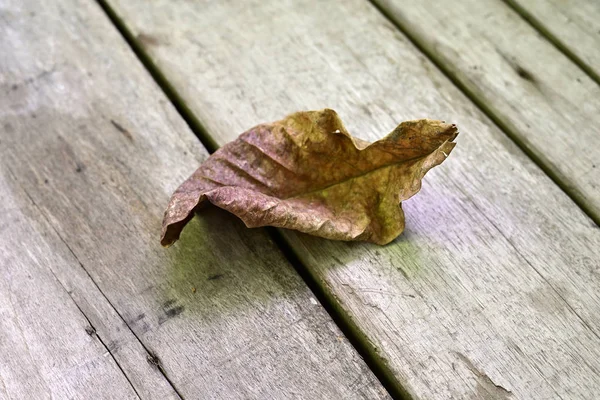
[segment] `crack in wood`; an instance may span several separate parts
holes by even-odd
[[[473,374],[478,379],[478,383],[483,387],[477,389],[484,392],[482,394],[484,398],[503,399],[507,399],[512,396],[512,392],[502,386],[497,384],[485,373],[474,365],[472,361],[465,355],[459,352],[455,352],[455,354]]]
[[[79,259],[73,250],[53,225],[50,220],[28,192],[18,181],[13,171],[6,165],[7,170],[12,176],[33,206],[39,213],[59,239],[71,254],[85,273],[91,282],[122,321],[149,356],[152,354],[132,329],[100,288]],[[110,355],[138,398],[141,398],[131,380],[117,360],[113,352],[104,342],[101,338],[96,329],[86,314],[73,296],[73,292],[67,289],[51,268],[48,268],[50,272],[58,283],[65,291],[86,320],[88,325],[85,329],[87,334],[91,336],[94,335]],[[165,379],[179,398],[183,400],[183,396],[179,392],[161,367],[159,370]]]

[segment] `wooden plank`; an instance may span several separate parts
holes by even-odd
[[[357,330],[384,367],[408,393],[417,398],[590,398],[599,390],[600,314],[599,265],[600,229],[370,4],[360,0],[311,2],[252,1],[242,8],[235,2],[188,2],[112,0],[113,9],[214,139],[222,145],[258,122],[274,120],[296,110],[329,107],[339,110],[350,131],[364,139],[377,140],[404,119],[427,117],[455,122],[462,129],[453,156],[427,176],[422,192],[406,203],[407,230],[400,238],[384,248],[369,244],[334,242],[286,231],[285,236],[327,295]]]
[[[56,265],[67,265],[74,269],[78,267],[76,260],[45,220],[39,218],[39,211],[19,186],[17,179],[5,165],[0,165],[0,213],[3,217],[0,229],[0,398],[15,399],[76,398],[120,398],[135,399],[139,397],[100,337],[96,335],[85,315],[78,307],[71,294],[54,275]]]
[[[596,222],[600,224],[600,166],[598,162],[600,143],[598,128],[600,121],[600,87],[587,75],[508,6],[495,0],[462,0],[452,3],[452,7],[440,7],[436,1],[408,2],[397,0],[376,0],[375,2],[411,36],[427,54],[431,57],[505,129],[567,191]]]
[[[521,0],[504,0],[556,45],[573,59],[600,84],[600,3],[595,0],[574,0],[568,1],[552,0],[525,1]]]
[[[305,398],[388,398],[387,393],[263,230],[247,231],[237,219],[216,211],[193,223],[180,245],[165,251],[158,242],[163,211],[174,188],[208,155],[96,3],[76,0],[39,2],[28,0],[0,2],[0,54],[10,54],[0,60],[0,163],[3,172],[9,170],[12,181],[0,185],[2,196],[2,248],[9,248],[9,264],[2,264],[1,299],[14,298],[12,307],[2,302],[3,325],[12,330],[19,321],[28,336],[13,347],[0,338],[3,383],[0,387],[10,397],[43,392],[46,377],[73,381],[52,383],[55,397],[126,398],[133,392],[123,374],[142,398]],[[76,365],[75,361],[87,363],[67,371],[51,368]],[[24,366],[20,371],[10,367],[21,358]],[[31,360],[27,359],[25,343],[30,347]],[[81,387],[81,392],[65,392]]]

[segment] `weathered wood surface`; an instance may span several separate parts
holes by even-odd
[[[452,6],[444,7],[437,1],[374,0],[392,18],[453,77],[471,93],[519,143],[527,149],[585,209],[596,222],[600,223],[600,104],[600,87],[583,71],[549,42],[507,5],[496,0],[461,0],[452,2]]]
[[[77,261],[46,220],[40,217],[40,211],[19,185],[19,180],[3,162],[0,166],[0,253],[0,399],[42,399],[51,397],[60,398],[106,398],[107,388],[121,398],[133,399],[139,398],[107,347],[107,343],[100,339],[104,332],[96,334],[61,276],[55,275],[55,270],[61,266],[77,271],[79,267]],[[107,314],[106,302],[97,302],[98,313]],[[150,375],[143,364],[134,372]],[[160,387],[160,381],[157,376],[156,383]]]
[[[180,245],[167,250],[159,245],[160,222],[171,192],[208,155],[97,4],[89,1],[1,1],[0,9],[0,157],[0,398],[179,398],[385,398],[389,396],[263,230],[247,230],[234,217],[214,210],[191,224]]]
[[[538,29],[564,51],[574,57],[595,80],[600,84],[600,3],[596,0],[538,0],[534,1],[520,0],[504,0],[509,4]]]
[[[275,120],[298,109],[334,108],[339,111],[353,135],[372,140],[382,137],[402,120],[427,116],[457,123],[462,132],[452,156],[427,176],[422,192],[406,203],[407,232],[385,248],[367,244],[333,242],[287,231],[286,236],[304,263],[349,320],[358,329],[400,385],[417,398],[593,398],[600,388],[600,323],[599,264],[600,230],[584,213],[370,4],[360,0],[311,2],[252,1],[239,8],[236,2],[189,2],[113,0],[109,3],[216,141],[222,145],[258,122]]]

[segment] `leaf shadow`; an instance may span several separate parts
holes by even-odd
[[[164,251],[169,253],[171,259],[163,291],[165,314],[164,318],[168,318],[175,304],[186,304],[186,312],[201,320],[215,321],[225,319],[234,314],[245,315],[272,315],[280,313],[291,317],[289,307],[297,307],[296,301],[305,296],[307,289],[292,267],[281,254],[264,229],[249,229],[236,217],[216,207],[206,207],[190,221],[177,243]]]
[[[304,233],[287,230],[280,230],[288,247],[294,252],[300,263],[318,274],[326,274],[328,269],[335,269],[346,268],[355,263],[367,263],[367,268],[377,275],[395,273],[403,276],[407,280],[418,275],[422,272],[423,258],[421,247],[415,244],[418,233],[407,227],[403,233],[391,242],[383,246],[367,242],[353,242],[335,241],[317,237]]]

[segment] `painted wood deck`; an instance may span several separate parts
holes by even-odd
[[[545,0],[532,7],[525,1],[460,0],[446,7],[434,1],[367,0],[186,2],[130,0],[0,0],[0,399],[48,398],[349,399],[404,398],[427,399],[593,399],[600,390],[600,134],[600,88],[594,72],[600,55],[599,36],[585,20],[598,9],[592,1],[568,3]],[[389,245],[335,242],[285,230],[247,229],[237,218],[210,207],[185,228],[181,241],[164,250],[158,242],[162,214],[172,191],[213,151],[256,123],[275,120],[299,109],[335,108],[352,134],[367,140],[378,140],[402,120],[427,117],[455,122],[461,130],[453,156],[426,177],[422,191],[403,205],[407,218],[407,231]]]

